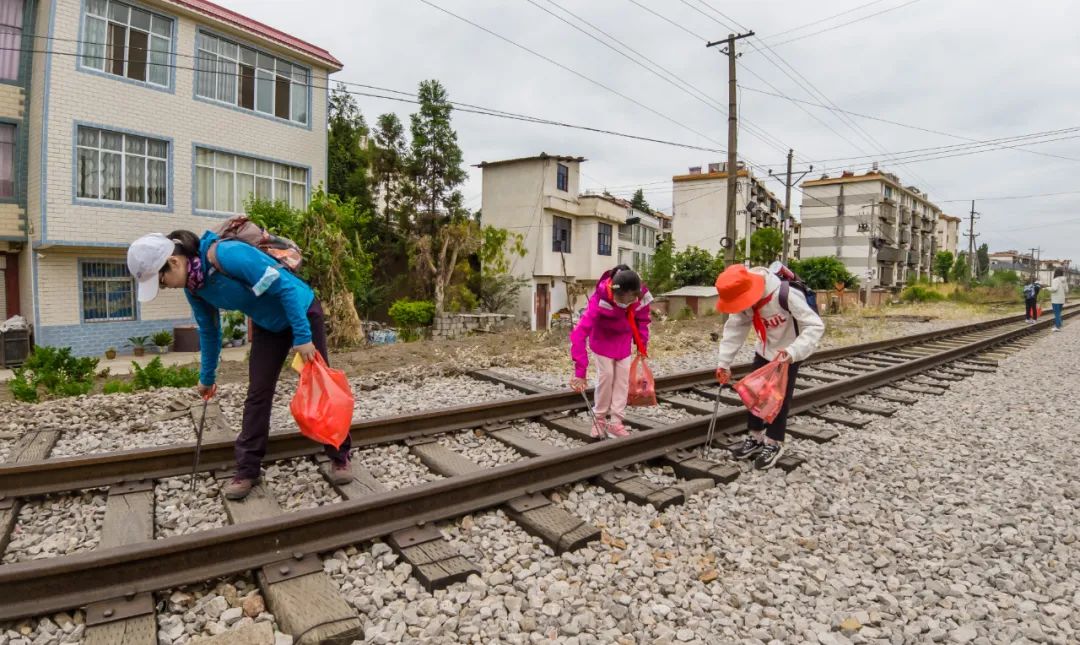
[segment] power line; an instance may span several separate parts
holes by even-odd
[[[440,6],[429,0],[418,0],[423,3],[462,22],[470,25],[509,44],[544,60],[590,83],[598,86],[668,121],[718,145],[722,144],[703,133],[667,115],[660,112],[621,92],[601,82],[591,78],[535,50],[520,44],[513,40]]]
[[[851,25],[878,16],[912,5],[921,0],[910,0],[898,6],[893,7],[871,14],[843,23],[821,30],[789,39],[773,44],[772,47],[777,47],[825,33]]]
[[[813,26],[821,23],[826,22],[838,17],[849,14],[864,8],[884,2],[886,0],[874,0],[874,1],[859,5],[851,9],[808,23],[780,32],[771,35],[765,38],[768,40],[775,39],[781,36]]]

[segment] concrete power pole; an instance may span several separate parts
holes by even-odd
[[[809,166],[808,170],[802,172],[793,182],[792,175],[793,150],[789,149],[787,160],[787,168],[786,177],[784,181],[785,189],[785,193],[784,210],[782,214],[781,226],[783,238],[781,262],[786,265],[788,261],[792,223],[791,212],[791,190],[794,185],[813,170],[813,164]],[[775,178],[770,168],[769,174]]]
[[[978,236],[974,232],[974,226],[978,215],[974,207],[976,202],[972,199],[969,223],[969,232],[966,234],[969,238],[969,259],[968,257],[970,275],[968,282],[970,286],[976,275],[976,269],[977,265],[975,261],[975,241]]]
[[[726,39],[707,43],[707,48],[723,44],[728,58],[729,92],[728,116],[727,175],[727,195],[725,219],[725,264],[730,267],[735,261],[735,249],[736,227],[735,220],[737,176],[737,113],[736,55],[735,42],[740,39],[753,36],[754,31],[739,35],[730,34]]]

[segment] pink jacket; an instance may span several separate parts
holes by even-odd
[[[598,355],[620,361],[631,355],[633,336],[627,314],[628,310],[633,311],[643,346],[647,350],[651,317],[650,307],[653,297],[643,284],[640,298],[627,309],[621,308],[607,296],[609,279],[602,279],[590,299],[585,313],[571,334],[571,356],[575,365],[575,377],[586,378],[588,365],[588,348]]]

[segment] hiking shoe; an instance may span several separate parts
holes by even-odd
[[[747,459],[755,455],[762,450],[764,446],[763,442],[756,440],[752,436],[748,436],[744,442],[731,450],[732,456],[736,459]]]
[[[763,446],[754,463],[754,467],[759,470],[763,470],[772,468],[782,455],[784,451],[783,444],[777,443],[768,443]]]
[[[242,500],[250,493],[255,484],[255,480],[250,478],[246,478],[239,476],[234,476],[222,489],[225,498],[231,500]]]
[[[353,481],[354,476],[351,470],[350,462],[347,460],[341,463],[334,462],[330,470],[329,477],[329,481],[335,485],[345,485]]]
[[[606,420],[597,418],[592,425],[591,434],[592,438],[601,439],[607,438],[608,434],[608,425]]]
[[[607,430],[610,435],[617,438],[625,437],[629,436],[629,432],[625,427],[621,421],[615,421],[608,424]]]

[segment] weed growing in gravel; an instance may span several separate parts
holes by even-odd
[[[194,387],[198,382],[198,373],[196,369],[189,367],[184,367],[173,365],[165,367],[160,357],[157,357],[143,368],[136,362],[132,362],[134,375],[132,383],[135,390],[144,390],[157,389],[165,387],[174,387],[181,388]]]
[[[132,393],[136,390],[133,384],[117,380],[113,380],[105,383],[103,387],[103,394],[127,394]]]
[[[17,400],[25,402],[38,402],[41,397],[41,388],[43,388],[47,398],[58,398],[82,395],[89,393],[93,386],[94,375],[98,362],[97,358],[77,358],[73,356],[71,348],[35,347],[23,366],[15,371],[14,376],[9,383],[9,389]]]

